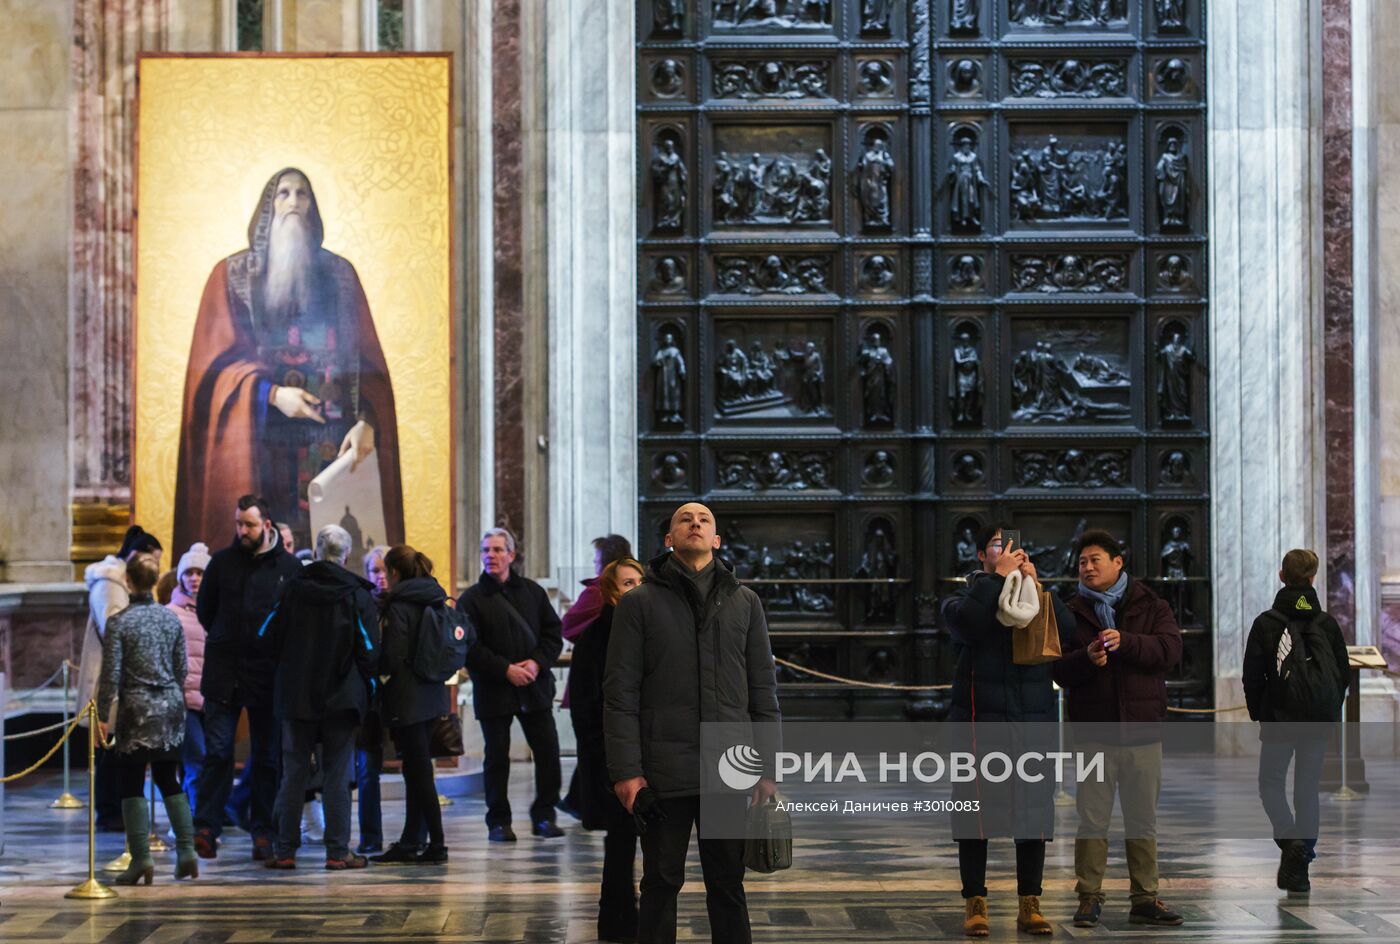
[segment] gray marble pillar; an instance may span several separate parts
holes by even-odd
[[[636,541],[637,467],[635,288],[634,0],[581,0],[553,9],[546,25],[547,130],[549,373],[549,539],[553,573],[565,595],[574,596],[578,578],[592,575],[591,538],[615,531]]]
[[[1216,0],[1208,5],[1210,162],[1212,525],[1217,706],[1240,704],[1239,683],[1244,642],[1253,617],[1271,604],[1282,554],[1291,547],[1323,548],[1325,537],[1322,369],[1320,131],[1319,25],[1307,0],[1280,0],[1264,13],[1254,0]]]

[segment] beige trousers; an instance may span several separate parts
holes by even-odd
[[[1089,744],[1077,746],[1076,750],[1089,754],[1103,752],[1103,782],[1090,781],[1079,784],[1076,800],[1079,822],[1075,845],[1076,890],[1080,898],[1093,898],[1103,902],[1102,884],[1107,865],[1108,845],[1107,837],[1116,793],[1121,802],[1132,905],[1156,900],[1159,880],[1156,841],[1156,810],[1161,786],[1162,746],[1159,742],[1140,746]]]

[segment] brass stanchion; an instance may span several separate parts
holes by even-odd
[[[95,702],[89,702],[84,710],[88,712],[89,724],[88,764],[89,830],[88,879],[65,894],[65,898],[76,899],[97,900],[117,897],[115,892],[98,882],[95,877],[95,745],[98,736],[96,707]]]
[[[85,804],[70,792],[70,752],[68,740],[66,738],[62,746],[63,755],[63,793],[50,804],[50,809],[79,809]],[[70,681],[68,660],[66,658],[61,667],[63,683],[63,704],[62,715],[65,729],[70,719],[69,711],[70,701]]]
[[[108,872],[123,872],[131,865],[131,857],[128,844],[124,838],[124,850],[121,854],[109,861],[101,867],[101,871]],[[113,743],[109,742],[103,747],[106,749],[111,749]]]
[[[149,802],[150,806],[149,819],[151,826],[151,830],[148,842],[148,847],[151,852],[169,852],[171,847],[158,834],[156,828],[156,806],[155,801],[156,785],[153,778],[151,779]]]
[[[129,850],[124,847],[124,852],[102,866],[101,870],[105,872],[124,872],[130,865],[132,860]]]

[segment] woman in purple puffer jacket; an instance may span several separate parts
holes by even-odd
[[[203,697],[200,691],[206,632],[196,616],[196,599],[204,572],[210,560],[209,550],[204,543],[194,543],[180,559],[177,568],[177,581],[168,607],[179,619],[184,632],[188,666],[183,686],[186,709],[185,735],[182,750],[183,780],[192,808],[195,804],[195,787],[205,754],[205,741],[203,725]]]

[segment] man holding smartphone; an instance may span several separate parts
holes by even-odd
[[[1183,918],[1157,898],[1156,810],[1161,783],[1162,752],[1160,723],[1166,720],[1166,675],[1181,660],[1181,632],[1169,605],[1146,584],[1129,576],[1124,569],[1123,548],[1106,530],[1084,531],[1075,546],[1079,575],[1078,594],[1068,602],[1078,624],[1070,644],[1054,667],[1054,678],[1067,695],[1067,717],[1075,727],[1076,750],[1104,755],[1104,778],[1079,784],[1076,800],[1080,820],[1075,847],[1076,888],[1080,903],[1073,920],[1076,927],[1096,927],[1103,903],[1102,885],[1107,859],[1107,834],[1116,792],[1122,804],[1131,896],[1130,923],[1163,926],[1181,925]]]

